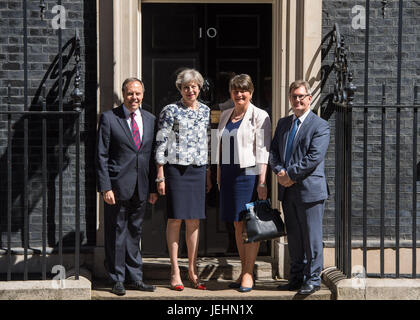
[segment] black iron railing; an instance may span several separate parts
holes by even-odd
[[[331,36],[335,45],[333,69],[336,78],[333,97],[330,101],[328,116],[335,112],[335,249],[336,265],[349,279],[352,275],[352,268],[355,264],[352,260],[352,248],[362,248],[363,268],[368,276],[381,277],[418,277],[417,268],[417,247],[418,189],[417,184],[419,180],[418,143],[418,112],[420,105],[418,94],[419,87],[414,85],[414,99],[406,104],[402,104],[401,88],[402,52],[402,1],[400,1],[399,31],[398,35],[397,96],[395,104],[387,103],[385,83],[382,87],[382,101],[377,104],[369,104],[369,63],[369,14],[367,9],[366,52],[364,98],[364,104],[354,104],[354,96],[356,88],[353,84],[353,76],[349,69],[344,38],[340,33],[339,26],[335,25]],[[369,249],[379,250],[379,272],[369,272],[368,254]],[[411,273],[401,271],[401,247],[411,248],[411,262],[403,262],[405,271],[411,263]],[[393,264],[385,259],[385,251],[388,247],[395,255],[394,272],[385,272],[385,266]],[[408,218],[411,223],[411,235],[407,230]],[[402,235],[401,227],[407,227]]]
[[[403,276],[400,272],[401,250],[400,240],[401,216],[401,199],[402,189],[411,190],[411,211],[411,241],[412,259],[411,278],[417,278],[416,254],[417,248],[417,201],[418,161],[417,157],[418,149],[417,139],[419,122],[418,113],[420,106],[418,95],[419,86],[414,86],[414,100],[412,105],[392,104],[386,104],[386,87],[383,83],[382,90],[382,104],[352,105],[353,112],[363,112],[363,126],[365,134],[363,136],[363,208],[362,212],[363,226],[362,244],[363,256],[363,266],[367,271],[368,231],[368,203],[373,200],[368,197],[369,176],[368,169],[373,166],[368,162],[369,152],[369,117],[373,114],[380,114],[380,127],[376,129],[380,134],[380,161],[374,165],[380,168],[380,188],[379,193],[380,197],[379,218],[379,230],[380,268],[379,277],[389,276],[398,277]],[[402,123],[408,119],[412,119],[412,125],[407,124],[404,136],[411,141],[411,165],[405,165],[412,179],[405,174],[402,178],[401,161],[402,145],[401,141]],[[385,251],[387,247],[395,250],[395,274],[385,273]],[[392,241],[393,245],[386,245],[386,229],[389,229],[386,222],[387,218],[387,211],[391,211],[394,221],[394,235]],[[386,207],[386,198],[389,193],[386,189],[392,183],[395,191],[394,196],[394,208]],[[390,144],[387,138],[394,130],[395,137],[395,143]],[[390,117],[395,121],[395,126],[388,123]],[[396,157],[390,160],[386,157],[391,154]],[[409,143],[405,143],[404,146],[407,151]],[[390,175],[394,181],[388,182]],[[395,170],[395,173],[389,172]]]
[[[47,244],[48,240],[47,227],[48,222],[47,211],[52,209],[47,207],[51,197],[56,197],[58,204],[56,213],[58,217],[58,254],[59,264],[63,267],[63,191],[74,194],[73,198],[75,202],[74,211],[75,223],[74,230],[74,260],[75,278],[79,280],[80,250],[80,131],[83,93],[80,89],[81,75],[81,65],[80,38],[78,33],[64,48],[71,46],[70,54],[66,58],[74,57],[75,61],[74,76],[75,74],[74,89],[70,95],[72,102],[66,104],[64,100],[65,89],[63,58],[63,40],[61,27],[57,29],[58,39],[57,58],[42,81],[35,97],[30,106],[28,55],[28,0],[22,0],[23,20],[23,108],[11,102],[14,98],[12,94],[13,87],[9,84],[7,91],[7,106],[0,108],[0,115],[7,117],[7,149],[5,157],[6,161],[3,170],[7,170],[7,206],[7,243],[6,247],[7,265],[7,281],[12,280],[14,261],[13,255],[23,252],[23,275],[18,279],[29,280],[29,254],[34,254],[37,250],[30,247],[30,211],[33,207],[30,185],[31,165],[30,161],[35,149],[40,151],[41,155],[36,157],[40,160],[41,182],[40,199],[42,203],[41,222],[42,226],[41,235],[42,248],[39,253],[42,257],[41,262],[40,278],[46,281],[48,272],[47,267]],[[73,187],[63,187],[64,159],[65,149],[71,145],[75,145],[75,167]],[[23,201],[17,211],[24,213],[21,229],[22,248],[16,247],[16,242],[12,238],[15,227],[14,214],[17,192]],[[46,80],[56,71],[58,82],[49,91],[47,96]],[[51,167],[57,168],[58,182],[58,197],[55,193],[55,183],[51,187]],[[45,1],[40,1],[40,17],[44,20],[45,10]],[[16,171],[23,177],[14,182]],[[50,139],[58,140],[57,145],[48,144]],[[49,129],[55,127],[58,122],[58,131]],[[68,131],[75,132],[69,138]],[[51,98],[57,91],[59,96]],[[48,98],[54,103],[48,104]],[[21,157],[22,161],[14,161]],[[61,0],[57,3],[61,6]],[[23,142],[23,148],[19,147]],[[53,158],[50,152],[54,152]]]
[[[339,26],[335,24],[332,36],[335,44],[333,69],[336,79],[334,87],[333,103],[336,114],[335,135],[335,207],[336,213],[335,234],[336,248],[335,255],[336,265],[344,274],[351,275],[351,241],[352,237],[351,232],[351,222],[352,172],[351,158],[352,156],[352,107],[356,88],[352,82],[353,78],[351,73],[348,68],[347,53],[344,38],[340,32]]]

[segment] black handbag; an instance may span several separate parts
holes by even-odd
[[[281,218],[280,213],[277,209],[272,209],[269,200],[257,201],[253,203],[253,205],[248,206],[248,210],[245,216],[244,242],[248,243],[266,240],[270,240],[276,238],[286,235],[284,224]]]

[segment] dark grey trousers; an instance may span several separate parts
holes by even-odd
[[[323,269],[323,243],[322,222],[325,204],[324,200],[318,202],[308,203],[304,203],[291,192],[287,190],[283,199],[282,205],[285,216],[285,221],[287,233],[289,254],[291,262],[290,269],[290,277],[289,281],[302,281],[306,283],[319,286],[321,282],[320,274]]]
[[[142,224],[146,207],[146,201],[139,201],[136,191],[132,199],[125,201],[117,201],[116,205],[112,206],[105,203],[104,212],[105,236],[105,266],[111,280],[115,282],[123,282],[127,279],[134,281],[142,280],[142,258],[140,248],[140,243],[142,228]]]

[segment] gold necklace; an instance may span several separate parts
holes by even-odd
[[[182,103],[188,108],[194,111],[195,111],[199,109],[199,105],[198,102],[194,102],[192,105],[188,106],[185,102],[186,101],[182,100]]]
[[[234,115],[236,114],[236,110],[234,110],[232,116],[232,120],[237,121],[241,120],[241,118],[242,120],[245,114],[245,111],[243,112],[239,115]]]

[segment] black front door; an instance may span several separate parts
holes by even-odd
[[[272,31],[271,4],[142,4],[142,54],[142,71],[146,89],[143,106],[158,116],[164,106],[180,99],[180,95],[175,86],[176,75],[184,68],[194,68],[201,72],[206,80],[206,84],[200,98],[202,102],[208,105],[212,111],[212,127],[217,128],[220,109],[226,108],[229,104],[228,80],[235,74],[248,73],[252,78],[256,89],[253,98],[253,103],[271,113]],[[218,192],[215,185],[207,198],[206,218],[201,225],[199,255],[204,256],[234,255],[236,253],[232,225],[220,222],[218,212]],[[149,210],[144,222],[142,248],[143,254],[150,256],[167,256],[165,231],[166,225],[166,204],[164,198],[160,198],[154,208]],[[260,254],[270,254],[268,243],[262,243]],[[181,241],[181,256],[186,254],[185,244]],[[213,165],[211,170],[215,175],[216,169]],[[181,239],[185,236],[182,232]]]

